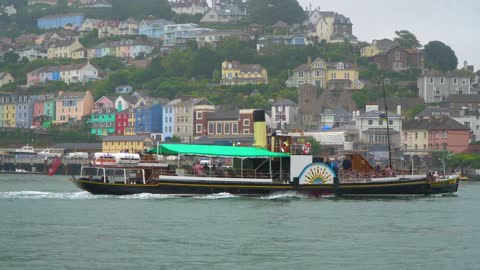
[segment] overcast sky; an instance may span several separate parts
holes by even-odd
[[[467,60],[470,64],[475,64],[475,70],[480,70],[480,0],[406,0],[399,1],[369,0],[362,1],[354,0],[340,0],[330,1],[308,0],[297,0],[304,8],[312,3],[312,7],[319,6],[322,11],[335,11],[349,17],[353,24],[353,33],[362,41],[370,42],[374,39],[393,38],[395,30],[405,29],[410,31],[416,35],[423,46],[430,41],[437,40],[441,41],[452,47],[456,54],[459,61],[459,67],[463,66],[463,61]]]

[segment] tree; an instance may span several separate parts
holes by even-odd
[[[19,55],[12,51],[8,51],[10,52],[5,53],[3,57],[4,61],[5,62],[11,64],[16,64],[20,58]]]
[[[457,57],[451,47],[439,41],[431,41],[424,47],[425,53],[425,60],[427,67],[439,70],[444,72],[456,69],[458,65],[458,61]]]
[[[281,20],[289,24],[299,23],[303,22],[305,18],[305,14],[303,9],[299,4],[297,0],[253,0],[248,2],[248,13],[250,17],[252,22],[258,23],[266,25],[270,25],[274,24],[278,21]]]
[[[420,48],[421,46],[420,42],[418,40],[414,34],[407,30],[402,30],[398,31],[395,31],[396,36],[393,41],[397,41],[400,45],[401,47],[406,48]]]

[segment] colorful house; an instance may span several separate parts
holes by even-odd
[[[62,124],[67,122],[70,120],[75,120],[79,121],[85,116],[90,115],[94,106],[94,99],[90,91],[80,92],[68,92],[60,91],[58,96],[56,98],[56,115],[54,123]]]
[[[5,95],[0,97],[0,102],[1,112],[0,125],[1,127],[12,128],[16,127],[16,97],[13,95]]]
[[[116,110],[114,105],[114,99],[109,97],[103,96],[95,102],[94,108],[92,109],[92,113],[90,116],[90,120],[88,121],[91,125],[91,134],[95,135],[104,136],[115,134],[115,130]]]
[[[129,115],[131,110],[129,109],[124,109],[126,110],[116,112],[115,115],[115,134],[118,135],[125,135],[125,128],[127,128],[128,124]]]
[[[146,135],[133,135],[131,136],[107,136],[102,139],[102,152],[106,152],[113,153],[123,152],[127,151],[131,153],[143,152],[152,148],[153,146],[153,140],[150,136]]]
[[[172,139],[174,135],[174,128],[175,110],[174,108],[177,103],[181,102],[181,99],[174,99],[163,106],[163,138],[166,142]]]
[[[120,32],[119,28],[120,24],[120,21],[116,20],[109,20],[105,21],[101,21],[98,26],[98,38],[104,38],[112,36],[118,36]]]
[[[34,105],[32,125],[41,128],[50,128],[55,118],[55,100],[54,95],[50,94],[40,95],[36,97],[38,98],[34,101]]]
[[[85,82],[91,81],[99,79],[98,70],[96,67],[89,63],[84,64],[77,64],[57,66],[47,66],[39,68],[27,73],[27,85],[29,86],[36,85],[40,83],[44,83],[48,81],[63,81],[68,84],[72,83]]]
[[[158,133],[162,132],[163,109],[161,104],[155,104],[149,107],[143,106],[139,107],[135,109],[135,134]]]
[[[256,64],[250,65],[241,64],[237,61],[224,61],[222,64],[222,78],[220,84],[225,85],[229,85],[264,84],[268,84],[268,74],[266,69],[260,65]]]
[[[33,116],[34,105],[34,101],[36,98],[36,96],[31,96],[24,95],[20,96],[17,96],[16,109],[15,120],[17,129],[18,128],[30,128],[32,122]]]

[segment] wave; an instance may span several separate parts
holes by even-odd
[[[265,200],[269,200],[288,199],[300,199],[309,198],[309,196],[304,194],[293,191],[289,191],[285,192],[278,192],[270,194],[270,195],[259,197],[259,199]]]
[[[222,193],[211,194],[207,195],[195,196],[192,198],[199,199],[208,199],[213,200],[220,199],[237,198],[238,196],[230,194],[231,193],[224,192]]]
[[[105,197],[109,197],[106,195],[97,196],[99,195],[93,195],[90,193],[85,191],[81,192],[62,192],[58,193],[54,192],[36,191],[13,191],[9,192],[0,192],[0,199],[72,199],[72,200],[91,199]]]

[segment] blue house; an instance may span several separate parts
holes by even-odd
[[[135,134],[150,133],[161,133],[163,129],[163,108],[161,104],[155,104],[149,107],[139,107],[135,109]]]
[[[174,134],[174,124],[175,114],[174,105],[182,101],[180,100],[182,99],[175,99],[163,106],[163,137],[164,141],[169,141],[173,138]]]
[[[70,25],[73,27],[77,27],[81,26],[84,20],[84,15],[79,13],[72,13],[68,14],[62,14],[52,15],[44,17],[37,19],[37,27],[40,29],[47,29],[62,28],[66,26],[66,25]]]

